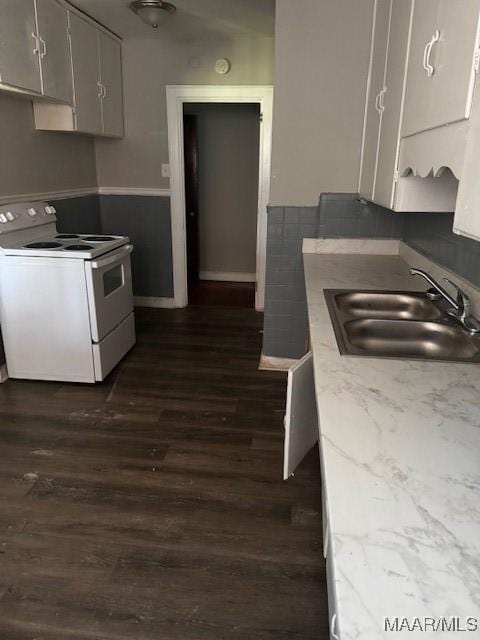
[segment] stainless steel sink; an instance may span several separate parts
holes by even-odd
[[[435,320],[441,318],[443,314],[441,309],[437,306],[422,293],[410,292],[403,293],[370,291],[366,292],[353,291],[337,295],[335,301],[338,308],[345,313],[354,317],[388,319],[413,320]]]
[[[480,338],[472,335],[449,317],[445,303],[430,299],[425,292],[363,291],[324,290],[340,353],[347,355],[466,362],[480,362]]]

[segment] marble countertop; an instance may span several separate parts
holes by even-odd
[[[381,638],[451,638],[480,636],[480,365],[340,356],[323,292],[327,288],[420,290],[423,282],[408,275],[408,265],[399,255],[325,254],[305,253],[304,258],[309,318],[319,416],[321,451],[330,533],[330,550],[332,554],[338,627],[341,640],[375,640]],[[478,618],[477,632],[433,631],[431,627],[398,633],[386,631],[384,617],[406,619],[412,624],[431,625],[425,618],[445,619],[451,624],[450,616],[459,618],[452,623],[467,628],[467,617]],[[335,251],[335,241],[328,241],[322,250]],[[362,249],[375,253],[374,245]]]

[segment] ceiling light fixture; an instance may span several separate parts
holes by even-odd
[[[173,4],[160,0],[137,0],[130,3],[130,9],[135,13],[147,24],[157,29],[164,17],[169,14],[173,14],[176,10],[176,8]]]

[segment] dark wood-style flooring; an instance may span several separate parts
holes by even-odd
[[[261,344],[261,316],[250,310],[193,307],[181,311],[137,310],[138,345],[105,382],[94,386],[9,380],[0,389],[0,640],[325,640],[328,636],[324,566],[322,556],[318,459],[313,450],[293,479],[286,483],[281,480],[285,375],[256,370]]]
[[[255,283],[224,282],[200,280],[191,284],[189,288],[189,301],[191,305],[204,305],[211,306],[253,308],[255,307]]]

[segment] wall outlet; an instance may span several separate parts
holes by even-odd
[[[170,165],[168,164],[163,164],[161,165],[161,169],[162,177],[165,178],[170,178]]]

